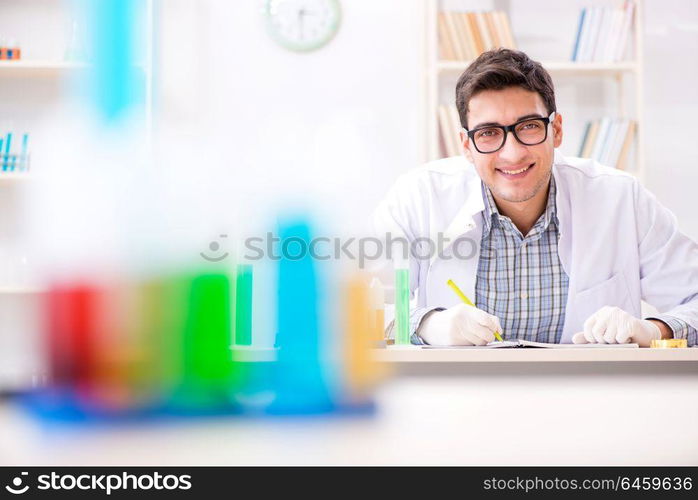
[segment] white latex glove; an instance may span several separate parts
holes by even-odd
[[[617,344],[622,343],[636,343],[643,347],[648,347],[653,339],[661,339],[661,329],[651,321],[638,319],[618,307],[604,306],[586,320],[583,326],[584,331],[575,334],[572,339],[574,344],[595,343]]]
[[[464,304],[459,304],[446,310],[433,312],[423,319],[418,330],[419,336],[431,345],[441,345],[445,346],[456,345],[484,345],[494,340],[494,331],[502,331],[498,318],[478,308]]]

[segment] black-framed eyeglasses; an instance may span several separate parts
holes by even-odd
[[[484,154],[494,153],[503,147],[506,142],[507,135],[510,131],[521,144],[529,146],[540,144],[547,139],[548,131],[548,126],[553,119],[556,112],[552,112],[548,117],[532,118],[525,119],[508,126],[495,126],[495,125],[480,127],[469,131],[463,127],[463,130],[473,143],[477,151]]]

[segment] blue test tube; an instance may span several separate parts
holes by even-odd
[[[11,146],[12,135],[11,131],[6,134],[5,147],[5,151],[3,161],[3,171],[7,171],[8,167],[9,154]]]
[[[322,347],[331,333],[326,331],[327,323],[323,320],[326,309],[323,274],[316,267],[316,261],[305,251],[300,258],[293,258],[284,254],[280,259],[278,265],[277,312],[277,343],[279,350],[272,377],[275,399],[267,411],[273,414],[314,414],[332,411],[334,407],[328,381],[327,365],[324,361]],[[313,236],[309,222],[304,216],[297,219],[288,219],[279,224],[279,235],[282,242],[295,240],[308,248]]]

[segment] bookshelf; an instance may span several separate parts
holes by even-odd
[[[0,31],[4,38],[16,38],[21,49],[21,60],[0,60],[0,138],[13,131],[15,148],[20,142],[21,134],[28,133],[28,151],[31,158],[29,171],[0,169],[0,391],[26,388],[43,369],[35,342],[39,337],[41,326],[41,304],[46,290],[40,266],[41,252],[31,234],[30,224],[36,224],[31,214],[37,186],[50,181],[44,174],[53,164],[50,149],[55,137],[61,137],[64,132],[60,125],[64,122],[70,124],[83,117],[76,103],[76,76],[83,76],[91,67],[90,63],[74,59],[88,60],[89,50],[73,52],[72,34],[76,23],[84,27],[82,4],[66,0],[3,0],[0,4]],[[152,126],[153,46],[155,42],[154,17],[156,13],[153,0],[138,3],[143,9],[137,21],[144,24],[144,31],[134,65],[144,89],[143,114],[149,139]],[[88,39],[83,39],[79,45],[88,50]],[[35,233],[42,228],[31,227]]]
[[[67,0],[36,0],[32,2],[21,0],[6,0],[0,7],[0,32],[13,34],[21,43],[21,60],[0,60],[0,90],[3,96],[0,106],[0,138],[4,137],[6,130],[15,133],[14,146],[19,142],[18,134],[29,133],[30,171],[15,171],[0,169],[0,297],[5,298],[12,296],[28,297],[42,291],[41,287],[36,287],[34,281],[18,279],[11,272],[22,252],[16,249],[28,245],[29,238],[24,226],[29,197],[33,195],[32,186],[42,170],[42,164],[37,165],[32,152],[46,150],[47,134],[60,133],[55,127],[49,129],[44,125],[48,115],[56,122],[73,120],[74,76],[92,68],[89,62],[73,60],[70,54],[72,25],[78,20],[85,24],[80,6]],[[146,0],[143,8],[144,38],[144,50],[138,54],[133,64],[143,82],[145,99],[143,113],[149,138],[152,129],[153,87],[154,1]],[[82,39],[83,59],[87,59],[89,39]],[[0,320],[0,336],[5,325]],[[28,267],[35,267],[35,263],[30,261]]]
[[[558,110],[563,116],[565,135],[561,149],[565,155],[577,156],[582,144],[585,123],[607,116],[632,120],[635,124],[634,136],[625,169],[643,180],[645,172],[643,112],[643,57],[642,30],[643,0],[636,0],[629,36],[628,59],[612,62],[576,62],[571,59],[578,27],[578,20],[583,7],[619,7],[623,4],[618,0],[581,0],[559,3],[554,11],[547,14],[539,14],[541,24],[563,24],[563,33],[556,49],[558,57],[552,57],[536,43],[519,36],[517,9],[524,9],[523,2],[515,0],[486,1],[466,0],[427,0],[424,6],[424,56],[424,101],[422,105],[425,143],[423,161],[429,161],[446,156],[440,137],[439,105],[454,106],[455,81],[472,60],[442,59],[439,36],[439,13],[443,11],[464,12],[503,11],[507,14],[517,49],[525,51],[530,57],[541,62],[550,73],[555,85]],[[592,85],[603,98],[604,103],[591,110],[586,109],[575,88],[581,84]],[[559,57],[563,52],[558,45],[567,44],[568,58]],[[564,23],[558,21],[560,9],[564,9]]]

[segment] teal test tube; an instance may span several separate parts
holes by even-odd
[[[20,155],[19,164],[19,171],[23,171],[28,169],[28,134],[24,133],[22,137],[21,151]]]

